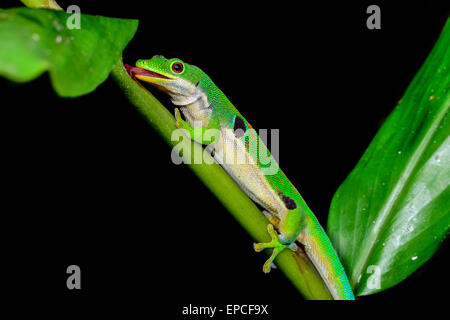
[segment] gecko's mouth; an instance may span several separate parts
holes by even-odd
[[[152,78],[156,78],[165,79],[169,80],[170,78],[160,74],[143,68],[135,67],[134,67],[130,65],[126,64],[124,65],[126,69],[128,74],[134,79],[139,78],[137,79],[144,78],[144,79],[147,77]]]

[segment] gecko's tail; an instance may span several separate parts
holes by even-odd
[[[307,255],[312,262],[327,286],[334,299],[339,300],[354,300],[355,298],[346,274],[337,254],[324,230],[317,220],[314,215],[309,215],[308,219],[307,226],[298,238],[298,241],[303,244]]]

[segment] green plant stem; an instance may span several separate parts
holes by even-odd
[[[256,242],[269,242],[270,238],[267,232],[268,221],[256,206],[228,175],[211,157],[200,145],[186,139],[181,142],[171,140],[172,132],[177,129],[173,115],[147,90],[128,75],[124,67],[120,58],[112,69],[112,77],[132,103],[147,120],[159,135],[172,147],[178,146],[184,148],[182,157],[185,163],[192,163],[188,165],[194,173],[206,186],[245,229]],[[323,300],[331,298],[327,288],[315,269],[299,249],[296,253],[286,249],[277,259],[276,264],[305,298]],[[192,164],[193,154],[197,152],[202,153],[205,164]],[[234,257],[224,257],[224,263]],[[254,272],[262,272],[262,268]],[[248,242],[241,245],[249,245]]]
[[[52,9],[57,10],[62,10],[62,8],[53,0],[21,0],[21,2],[25,4],[27,7],[34,8]]]

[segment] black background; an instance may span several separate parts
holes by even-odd
[[[74,99],[61,99],[51,90],[48,74],[30,83],[16,84],[0,79],[2,101],[3,167],[5,232],[3,265],[7,267],[4,280],[12,284],[8,289],[11,297],[28,297],[45,301],[41,306],[63,304],[72,310],[88,304],[149,314],[159,311],[178,318],[184,305],[268,304],[272,316],[287,312],[295,314],[304,307],[299,294],[277,269],[267,276],[260,270],[267,256],[253,252],[252,240],[187,167],[174,165],[170,160],[170,150],[109,79],[93,93]],[[280,165],[325,226],[332,195],[357,162],[384,120],[400,98],[432,47],[449,13],[446,1],[400,2],[361,1],[350,4],[320,1],[296,5],[292,2],[237,2],[160,2],[130,0],[125,2],[95,1],[58,1],[62,7],[77,3],[83,13],[140,19],[138,31],[124,52],[124,63],[134,64],[138,58],[149,58],[155,54],[178,58],[202,67],[255,128],[280,129]],[[446,262],[448,251],[448,240],[432,259],[400,285],[381,293],[359,299],[363,301],[390,301],[443,297],[449,284]],[[72,264],[80,265],[82,272],[82,291],[69,291],[66,287],[66,267]],[[366,9],[371,3],[381,6],[382,30],[368,30]],[[167,107],[173,108],[168,99],[153,91]]]

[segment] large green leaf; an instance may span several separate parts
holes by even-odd
[[[19,8],[7,9],[9,10],[0,9],[0,75],[17,82],[23,82],[32,80],[48,69],[51,81],[56,92],[61,96],[73,97],[91,92],[106,79],[114,64],[120,57],[122,51],[132,38],[137,28],[138,21],[81,14],[80,19],[80,28],[69,29],[66,24],[71,15],[61,11],[41,9]]]
[[[433,50],[405,93],[403,98],[381,128],[355,168],[336,192],[331,205],[328,226],[328,232],[335,246],[349,275],[351,284],[357,295],[365,295],[381,291],[393,286],[403,280],[432,256],[448,233],[450,225],[450,121],[448,112],[450,103],[450,20],[449,20]]]

